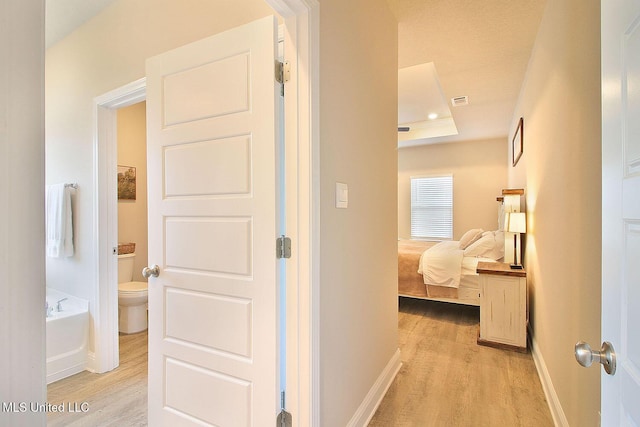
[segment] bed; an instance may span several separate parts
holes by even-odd
[[[398,240],[398,291],[400,296],[448,302],[479,306],[479,278],[476,271],[478,261],[493,262],[502,260],[504,256],[504,235],[502,231],[485,231],[481,229],[473,229],[464,234],[459,241],[449,241],[435,242],[411,240]]]

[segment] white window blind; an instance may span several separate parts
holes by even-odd
[[[453,175],[444,175],[442,176],[418,177],[411,177],[411,237],[421,239],[452,239],[453,235]]]

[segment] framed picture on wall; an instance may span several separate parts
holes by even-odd
[[[512,166],[515,167],[523,153],[523,120],[522,116],[519,120],[515,133],[512,140]]]
[[[136,200],[136,168],[131,166],[120,166],[119,164],[118,169],[118,175],[117,173],[118,184],[117,188],[118,192],[118,200]]]

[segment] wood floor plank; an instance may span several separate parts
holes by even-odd
[[[369,426],[374,427],[409,426],[427,427],[432,426],[509,426],[538,427],[553,426],[551,415],[531,355],[477,345],[479,307],[466,306],[405,298],[401,298],[399,309],[399,339],[403,366],[382,401]]]
[[[120,344],[120,366],[112,371],[102,374],[96,374],[86,371],[53,383],[47,387],[48,402],[54,406],[63,403],[66,407],[71,404],[72,410],[86,402],[88,408],[87,412],[70,412],[66,410],[60,413],[50,412],[47,416],[47,425],[51,427],[64,426],[80,427],[117,426],[147,426],[147,331],[129,335],[121,334],[119,338]]]

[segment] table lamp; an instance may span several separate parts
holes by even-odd
[[[516,256],[517,244],[517,239],[521,233],[526,233],[526,214],[522,212],[512,212],[507,215],[507,224],[506,231],[514,233],[514,263],[509,266],[513,269],[523,269],[521,262],[521,253],[520,256]]]

